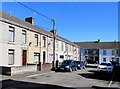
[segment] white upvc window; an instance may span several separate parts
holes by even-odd
[[[24,30],[22,30],[22,44],[26,44],[26,31]]]
[[[61,42],[61,51],[63,51],[63,42]]]
[[[58,49],[58,41],[56,39],[56,49]]]
[[[34,45],[37,46],[38,46],[38,35],[36,33],[34,36]]]
[[[42,38],[42,46],[45,47],[46,47],[46,37],[44,35]]]
[[[40,54],[38,53],[34,53],[34,63],[38,63],[39,62]]]
[[[8,52],[8,65],[13,65],[14,63],[14,49],[9,49]]]
[[[115,50],[112,50],[112,55],[115,55]]]
[[[103,50],[103,55],[106,55],[106,50]]]
[[[14,42],[15,32],[15,28],[10,26],[9,27],[9,34],[8,32],[9,38],[8,37],[9,41],[10,42]]]

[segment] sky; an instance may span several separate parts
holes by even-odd
[[[27,5],[27,6],[52,19],[55,18],[56,20],[56,24],[57,34],[63,37],[68,39],[73,42],[80,42],[93,41],[97,41],[99,38],[101,42],[118,40],[118,3],[116,2],[21,2],[25,5]],[[12,15],[23,20],[27,17],[33,16],[35,19],[35,25],[37,25],[39,27],[49,31],[52,30],[53,24],[51,23],[53,22],[48,19],[43,17],[23,6],[18,3],[14,2],[3,2],[2,5],[2,11],[9,13],[11,12],[11,16]]]

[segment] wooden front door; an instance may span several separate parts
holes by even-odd
[[[22,52],[22,64],[23,66],[27,64],[27,52],[28,51],[24,50]]]

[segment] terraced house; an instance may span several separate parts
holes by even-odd
[[[7,71],[11,74],[15,74],[17,73],[29,71],[33,71],[49,69],[52,67],[53,55],[53,34],[50,32],[46,30],[40,28],[34,25],[34,18],[32,17],[26,18],[25,21],[19,19],[6,13],[2,12],[0,12],[0,53],[0,65],[3,69],[2,71],[3,73]],[[79,60],[79,46],[78,46],[72,42],[60,36],[56,35],[55,34],[56,39],[55,40],[55,61],[57,60],[60,62],[64,61],[62,60],[67,60],[72,59]]]

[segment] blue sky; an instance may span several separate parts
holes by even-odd
[[[95,41],[98,39],[100,39],[102,41],[111,41],[118,40],[118,3],[116,2],[44,2],[46,3],[42,2],[23,2],[23,4],[24,4],[45,15],[53,19],[54,17],[56,20],[56,27],[59,35],[63,36],[63,37],[68,39],[71,41],[76,42],[81,41],[79,42],[86,41]],[[32,16],[34,16],[35,20],[35,25],[36,25],[49,31],[52,29],[52,22],[49,20],[37,14],[15,2],[6,2],[2,3],[2,9],[3,11],[9,13],[11,10],[11,14],[16,17],[17,17],[23,20],[27,17]]]

